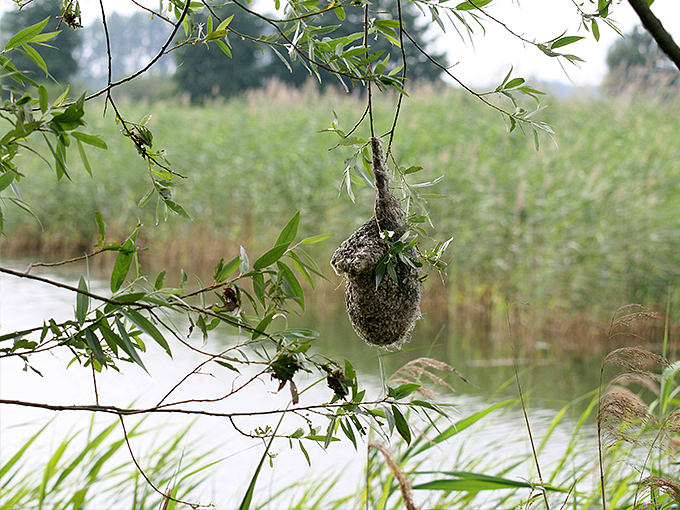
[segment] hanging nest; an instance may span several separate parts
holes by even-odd
[[[421,316],[419,306],[421,295],[421,285],[417,278],[417,270],[397,256],[390,258],[396,279],[386,272],[381,279],[376,277],[376,269],[381,261],[388,253],[392,244],[401,237],[405,223],[403,211],[398,201],[388,189],[389,175],[384,165],[384,157],[380,139],[373,137],[371,143],[376,190],[375,214],[347,239],[335,252],[330,262],[337,275],[346,277],[345,302],[350,321],[356,333],[369,344],[387,348],[398,348],[409,339],[416,322]],[[412,247],[404,255],[413,258],[417,255]]]

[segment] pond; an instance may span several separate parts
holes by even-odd
[[[329,287],[308,295],[308,313],[291,321],[294,326],[303,325],[320,333],[314,348],[337,360],[351,359],[369,396],[378,397],[382,389],[382,370],[386,377],[411,360],[421,357],[435,358],[454,366],[470,383],[444,372],[437,372],[456,392],[437,387],[438,399],[455,405],[450,418],[453,422],[517,394],[512,361],[507,357],[498,358],[498,350],[485,338],[460,340],[445,314],[430,312],[427,300],[423,307],[424,316],[403,352],[391,353],[367,346],[353,333],[343,309],[342,290]],[[226,418],[203,416],[195,421],[193,416],[168,414],[146,418],[144,427],[153,431],[152,435],[133,438],[130,446],[141,458],[149,443],[191,423],[191,430],[182,445],[196,444],[205,462],[224,458],[209,471],[209,480],[202,485],[201,503],[212,502],[219,508],[230,509],[236,507],[263,453],[263,442],[238,433]],[[282,441],[273,445],[273,467],[266,465],[260,477],[256,499],[264,501],[281,490],[299,484],[315,484],[339,476],[341,481],[332,486],[331,493],[339,497],[360,491],[366,459],[366,440],[355,449],[349,441],[331,444],[327,450],[310,447],[311,469],[301,451]],[[528,400],[532,433],[539,442],[560,409],[596,388],[600,360],[583,362],[559,361],[539,344],[533,357],[519,366],[522,389]],[[95,398],[91,370],[74,364],[66,368],[72,357],[67,350],[36,355],[32,362],[43,376],[24,370],[24,363],[15,358],[2,360],[0,375],[0,398],[57,405],[94,404]],[[142,408],[155,405],[204,359],[178,342],[172,343],[172,360],[151,340],[144,361],[150,374],[135,365],[122,365],[122,374],[109,370],[97,375],[97,392],[100,405]],[[493,465],[500,470],[507,455],[508,461],[529,453],[525,420],[518,406],[490,416],[478,426],[435,449],[429,462],[434,469],[457,470],[453,457],[460,459],[468,441],[474,450],[494,452]],[[75,298],[70,291],[2,274],[0,278],[0,334],[41,325],[48,317],[60,321],[74,316]],[[41,465],[67,434],[88,427],[90,413],[69,411],[60,413],[16,405],[2,405],[0,417],[1,451],[11,453],[52,418],[48,430],[32,448],[31,462]],[[219,412],[265,408],[285,408],[291,398],[287,388],[277,393],[277,383],[265,377],[260,385],[251,385],[247,392],[236,393],[226,400],[201,405],[202,409]],[[244,372],[236,382],[226,374],[206,367],[171,393],[174,400],[218,398],[249,375]],[[560,457],[571,437],[571,428],[590,399],[572,407],[551,433],[551,441],[542,454],[546,464]],[[237,340],[219,328],[205,346],[199,334],[188,341],[206,351],[214,351]],[[53,270],[35,270],[31,272],[75,286],[84,267]],[[301,404],[329,401],[332,393],[321,383],[301,394]],[[266,424],[276,426],[275,419],[241,418],[234,424],[247,433]],[[507,472],[506,476],[531,479],[535,474],[530,461]],[[108,295],[108,282],[91,275],[90,287],[93,292]],[[116,422],[115,414],[96,417],[99,429]],[[124,419],[128,430],[141,420],[137,416]],[[20,263],[4,261],[4,266],[24,270]],[[302,378],[297,385],[302,389],[312,380]],[[279,501],[263,508],[288,507]],[[325,430],[328,421],[317,423]]]

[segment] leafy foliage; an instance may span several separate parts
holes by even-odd
[[[329,445],[345,436],[356,448],[359,439],[374,434],[385,442],[398,435],[415,456],[463,429],[464,423],[445,428],[429,444],[415,431],[412,420],[415,414],[438,430],[433,420],[448,413],[429,400],[410,399],[421,386],[416,380],[386,387],[383,395],[368,398],[349,359],[341,364],[312,349],[315,331],[288,327],[287,316],[306,309],[301,277],[312,286],[324,275],[305,247],[328,238],[321,234],[297,240],[302,215],[295,213],[265,252],[252,257],[243,247],[225,263],[223,258],[216,264],[212,283],[206,285],[197,278],[197,288],[190,290],[189,277],[182,269],[178,286],[166,286],[164,270],[154,279],[146,275],[140,259],[141,224],[131,227],[122,241],[109,241],[104,217],[94,211],[98,237],[91,256],[114,252],[108,293],[94,293],[84,275],[74,287],[26,272],[0,268],[3,273],[67,289],[75,294],[74,318],[60,321],[46,318],[41,326],[0,335],[0,359],[20,358],[27,368],[40,375],[37,353],[55,351],[71,353],[70,365],[86,366],[92,375],[96,403],[59,406],[42,402],[3,401],[2,405],[20,405],[52,410],[107,412],[118,415],[123,435],[109,451],[116,450],[135,433],[125,428],[125,415],[171,411],[186,414],[204,414],[206,409],[194,409],[216,399],[173,400],[175,389],[211,362],[230,377],[247,368],[254,371],[241,386],[234,385],[217,400],[224,401],[258,381],[277,380],[279,391],[288,386],[291,396],[286,408],[211,413],[226,419],[238,433],[264,444],[264,450],[241,501],[241,510],[250,508],[261,471],[275,441],[284,440],[296,445],[308,460],[305,444]],[[38,152],[51,166],[58,181],[71,179],[67,154],[74,140],[84,168],[94,175],[84,144],[104,150],[109,146],[103,139],[83,131],[86,104],[101,96],[121,132],[143,161],[150,188],[137,203],[143,207],[156,197],[156,223],[173,213],[187,220],[191,217],[171,193],[183,175],[174,170],[164,150],[158,147],[147,115],[137,122],[126,119],[114,98],[116,88],[146,73],[164,54],[201,44],[234,58],[229,39],[242,38],[272,50],[286,62],[300,62],[310,74],[322,80],[322,72],[336,76],[347,89],[361,83],[367,90],[365,112],[352,130],[342,131],[336,118],[327,130],[339,136],[339,144],[355,152],[346,160],[346,187],[352,196],[352,184],[362,182],[367,168],[366,136],[354,132],[367,120],[370,138],[377,135],[372,93],[390,90],[396,93],[394,112],[385,136],[411,219],[407,230],[424,234],[419,224],[428,215],[424,198],[417,189],[437,184],[438,179],[411,186],[405,177],[420,170],[420,165],[403,166],[396,162],[392,148],[402,104],[409,87],[414,53],[454,79],[451,70],[420,46],[406,17],[413,14],[398,1],[396,11],[378,4],[333,2],[329,4],[294,0],[274,6],[280,14],[270,17],[254,10],[254,6],[233,0],[234,15],[219,16],[210,2],[163,1],[153,15],[173,29],[155,55],[140,70],[114,81],[107,43],[108,77],[106,86],[91,95],[72,98],[68,86],[57,100],[15,60],[22,54],[49,76],[48,61],[37,50],[60,35],[48,28],[49,17],[34,22],[20,21],[0,53],[2,71],[19,86],[1,86],[11,93],[0,109],[4,126],[0,140],[0,191],[10,189],[14,195],[1,199],[30,211],[19,192],[17,184],[32,177],[22,173],[17,163],[22,152]],[[203,361],[151,408],[139,409],[99,405],[96,375],[105,369],[118,370],[126,362],[146,369],[143,360],[149,338],[170,358],[177,343],[202,355]],[[510,71],[500,85],[487,93],[465,89],[504,117],[510,133],[518,127],[531,132],[538,148],[539,130],[552,135],[550,125],[533,117],[542,110],[527,111],[519,102],[525,95],[538,103],[540,92]],[[417,1],[415,5],[430,14],[434,23],[445,29],[443,17],[471,37],[475,26],[497,21],[484,10],[487,2],[433,3]],[[56,476],[55,489],[89,453],[91,443],[65,468],[58,464],[68,445],[65,441],[49,461],[37,495],[39,507],[46,498],[48,483]],[[489,477],[456,471],[432,488],[447,491],[462,483],[466,491],[511,484],[503,476]],[[393,278],[395,260],[418,265],[405,251],[416,246],[417,239],[407,232],[401,233],[383,263],[383,277]],[[521,38],[550,57],[575,64],[581,58],[562,49],[581,38],[565,34],[540,43]],[[328,402],[302,403],[298,382],[303,372],[327,383],[332,394]],[[216,351],[198,348],[187,340],[195,330],[207,340],[216,328],[230,330],[238,341]],[[167,506],[181,503],[166,471],[158,474],[155,486],[129,450],[136,468]],[[81,26],[78,0],[62,0],[59,17],[69,29]],[[601,0],[594,13],[581,12],[585,26],[595,33],[596,19],[607,20],[612,1]],[[237,418],[272,416],[278,420],[245,432],[237,425]],[[447,240],[419,258],[439,270]],[[249,35],[237,31],[236,15],[266,23]],[[406,502],[410,488],[399,467],[387,461]],[[17,475],[12,469],[30,442],[0,469],[0,474]],[[30,489],[21,485],[12,502],[35,501]],[[76,507],[85,501],[87,487],[64,503]],[[331,23],[334,16],[342,27],[350,15],[354,24],[345,34]],[[490,96],[509,102],[509,109],[490,101]],[[324,420],[324,427],[307,417],[307,411]],[[363,30],[357,30],[358,14],[363,9]],[[106,455],[88,472],[95,475]],[[405,50],[407,41],[415,47],[409,57]],[[291,419],[302,422],[303,426],[289,425]],[[159,482],[169,486],[159,490]]]
[[[49,44],[45,44],[46,39],[34,39],[25,41],[17,45],[18,53],[12,57],[12,66],[24,72],[34,80],[43,82],[52,81],[65,84],[78,72],[78,62],[75,57],[75,53],[81,42],[80,33],[74,29],[78,26],[77,16],[73,18],[75,26],[71,27],[61,21],[63,2],[59,0],[35,0],[28,3],[20,10],[11,10],[3,14],[0,24],[0,32],[3,40],[7,40],[16,33],[29,26],[34,26],[48,18],[48,22],[44,28],[46,32],[54,32],[55,36],[51,38]],[[10,73],[2,77],[3,89],[7,90],[17,86],[22,89],[29,83],[22,80],[14,80],[14,76]],[[49,74],[45,63],[49,61]]]

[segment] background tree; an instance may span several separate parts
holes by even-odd
[[[680,73],[668,56],[662,51],[649,33],[640,26],[636,26],[630,33],[626,34],[624,38],[617,40],[608,51],[606,60],[608,72],[603,84],[604,88],[613,93],[620,93],[626,90],[644,89],[648,91],[653,91],[677,86]]]
[[[258,17],[246,15],[240,8],[232,4],[222,7],[213,7],[213,13],[222,20],[234,15],[234,19],[228,24],[233,33],[228,36],[231,58],[226,58],[217,48],[201,44],[184,45],[174,53],[177,66],[175,80],[180,90],[188,92],[194,102],[217,96],[228,97],[243,90],[260,87],[269,79],[274,77],[287,84],[301,86],[311,79],[322,87],[339,85],[338,81],[328,70],[318,69],[320,79],[314,78],[300,57],[284,64],[271,47],[255,40],[264,34],[271,35],[274,30]],[[413,42],[407,40],[404,49],[411,82],[434,82],[440,80],[442,72],[418,47],[427,51],[431,57],[446,66],[446,54],[433,49],[434,37],[430,36],[423,14],[414,4],[406,3],[402,7],[402,15],[405,27],[413,38]],[[310,25],[319,29],[330,38],[336,39],[362,33],[364,29],[364,8],[359,5],[350,5],[344,8],[345,17],[341,22],[333,10],[316,15]],[[384,38],[372,36],[371,47],[374,52],[382,54],[381,58],[389,57],[387,68],[393,70],[400,65],[403,57],[401,48]],[[398,18],[397,3],[387,0],[381,0],[372,4],[381,19],[393,20]],[[208,12],[195,15],[193,20],[201,29],[207,25]],[[356,85],[351,81],[345,81],[346,88],[351,89]],[[397,32],[385,26],[391,34],[396,42]]]
[[[172,25],[158,23],[146,12],[136,12],[130,16],[114,12],[107,16],[107,26],[110,39],[112,59],[112,79],[117,80],[133,73],[144,66],[158,51],[172,31]],[[108,74],[108,61],[106,36],[102,22],[98,20],[82,28],[82,43],[78,48],[76,54],[80,67],[77,77],[85,82],[89,90],[96,90],[106,86]],[[151,76],[169,76],[174,72],[175,66],[172,57],[166,54],[148,71]]]
[[[4,41],[25,27],[34,25],[49,17],[50,19],[44,31],[48,32],[59,31],[61,32],[45,46],[41,47],[40,52],[44,60],[49,63],[49,73],[55,81],[61,83],[67,83],[78,70],[78,62],[75,57],[75,53],[81,42],[80,32],[71,28],[61,20],[62,8],[62,0],[35,0],[21,9],[7,11],[0,22],[0,31]],[[44,81],[45,73],[32,61],[23,54],[19,54],[11,60],[17,68],[26,71],[33,79]]]
[[[195,41],[184,45],[174,52],[175,62],[177,67],[174,78],[179,90],[189,92],[192,102],[199,102],[212,97],[228,97],[243,90],[260,87],[265,81],[263,50],[254,42],[237,34],[242,34],[256,39],[267,30],[266,24],[258,18],[247,14],[232,4],[222,7],[213,7],[214,11],[222,20],[234,16],[228,27],[232,32],[225,42],[229,48],[230,58],[228,58],[218,46]],[[192,22],[199,34],[205,30],[210,13],[204,11],[194,15]]]

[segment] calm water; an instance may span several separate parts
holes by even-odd
[[[404,353],[388,353],[368,347],[356,337],[348,323],[342,304],[342,290],[325,289],[309,296],[308,313],[300,324],[320,332],[318,350],[340,361],[346,357],[353,362],[369,395],[378,397],[381,388],[378,356],[382,356],[387,375],[411,359],[426,355],[450,363],[466,376],[474,386],[465,384],[453,376],[445,379],[457,389],[455,394],[439,391],[440,399],[457,404],[454,420],[487,407],[490,395],[495,400],[516,396],[516,387],[512,384],[513,370],[504,358],[493,357],[498,350],[480,340],[459,341],[446,318],[423,309],[424,315]],[[65,369],[71,358],[68,349],[52,354],[39,354],[32,361],[45,377],[23,371],[23,363],[16,359],[1,360],[0,368],[0,398],[68,405],[95,403],[91,371],[75,365]],[[192,427],[189,439],[199,441],[200,447],[212,451],[206,458],[227,458],[213,470],[203,502],[213,501],[218,508],[231,509],[242,495],[262,453],[261,443],[237,434],[225,418],[202,417]],[[174,360],[170,359],[150,340],[149,351],[143,359],[152,376],[135,366],[122,364],[122,375],[111,370],[99,375],[97,379],[100,405],[145,407],[153,405],[202,360],[196,353],[172,341]],[[273,449],[277,456],[273,469],[266,466],[258,486],[272,494],[301,480],[326,479],[342,471],[347,495],[360,483],[365,457],[365,444],[357,452],[348,441],[331,445],[328,451],[309,447],[313,468],[309,469],[298,448],[290,450],[287,442],[282,441]],[[523,389],[531,398],[531,420],[534,433],[540,436],[562,405],[594,388],[595,366],[557,363],[546,354],[532,365],[521,367]],[[0,332],[4,333],[39,325],[50,316],[57,321],[73,317],[75,297],[68,291],[0,274]],[[527,452],[526,429],[522,415],[515,409],[506,412],[489,426],[474,432],[474,448],[493,448],[501,441],[503,456]],[[3,458],[40,426],[55,416],[53,412],[7,405],[0,407],[0,444]],[[201,406],[213,411],[225,411],[282,408],[289,402],[288,389],[276,394],[276,383],[265,380],[223,402]],[[191,398],[212,398],[222,395],[231,388],[231,381],[224,372],[205,369],[201,374],[192,376],[172,397],[176,400]],[[68,412],[59,414],[34,450],[34,460],[39,461],[52,451],[68,431],[83,429],[89,420],[87,413]],[[162,415],[148,418],[146,427],[157,428],[161,435],[189,423],[189,418],[178,415]],[[455,470],[456,466],[447,465],[447,456],[463,448],[462,437],[437,449],[434,462],[439,469]],[[553,437],[555,444],[546,453],[546,463],[558,455],[570,436],[570,420],[566,418]],[[330,397],[329,389],[320,383],[302,395],[301,404],[327,401]],[[56,273],[43,270],[33,272],[76,286],[79,274],[78,269],[69,269]],[[192,342],[210,352],[235,340],[227,336],[215,335],[205,347],[199,335],[193,335]],[[237,426],[248,431],[274,421],[242,419]],[[108,295],[108,282],[92,279],[92,291]],[[142,452],[151,439],[145,436],[133,442],[133,448]],[[516,477],[531,477],[531,465],[514,470]],[[113,422],[114,416],[100,416],[96,419],[103,427]],[[291,431],[300,426],[291,418],[284,428]],[[126,422],[130,428],[138,419],[128,418]],[[25,268],[6,262],[7,267]],[[326,422],[317,423],[325,428]]]

